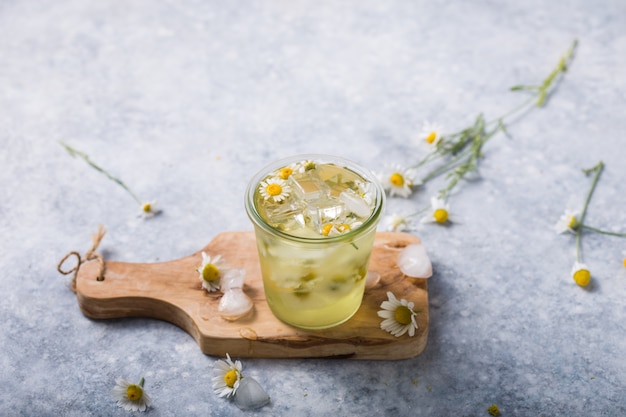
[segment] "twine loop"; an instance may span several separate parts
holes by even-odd
[[[96,251],[102,239],[106,233],[106,231],[102,225],[99,225],[98,231],[92,236],[92,246],[85,254],[83,259],[77,251],[70,251],[62,258],[57,267],[57,269],[61,274],[66,275],[73,273],[72,284],[72,291],[76,293],[76,281],[79,269],[82,264],[96,259],[99,265],[98,274],[96,278],[98,282],[104,280],[104,274],[105,266],[103,257],[99,254]],[[65,270],[61,267],[71,256],[75,256],[77,258],[77,262],[75,266],[69,270]]]

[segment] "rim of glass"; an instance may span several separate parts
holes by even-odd
[[[386,201],[384,189],[373,173],[359,164],[346,158],[327,154],[299,154],[276,160],[266,165],[254,175],[248,184],[245,195],[245,206],[248,216],[253,223],[270,233],[291,241],[313,243],[325,243],[342,242],[370,231],[372,227],[376,227],[385,206]],[[305,160],[310,160],[323,163],[334,163],[351,170],[366,179],[374,185],[376,192],[376,204],[369,217],[357,228],[341,235],[330,237],[302,237],[289,234],[272,227],[260,215],[255,204],[255,196],[258,184],[268,173],[288,164]]]

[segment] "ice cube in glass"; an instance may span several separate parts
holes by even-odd
[[[314,230],[320,231],[323,229],[324,225],[343,217],[346,211],[346,205],[341,201],[334,198],[325,198],[308,202],[306,209],[307,218],[311,226]]]
[[[343,202],[346,206],[347,210],[353,213],[360,218],[364,218],[369,216],[372,210],[365,200],[352,189],[347,189],[339,194],[339,200]]]
[[[268,223],[274,227],[284,231],[293,230],[291,229],[303,227],[305,223],[303,210],[304,206],[292,201],[275,204],[267,204],[265,207],[265,211]]]
[[[312,200],[320,199],[328,194],[328,186],[318,176],[311,172],[307,172],[300,175],[293,175],[289,177],[289,182],[295,195],[298,199],[307,201]]]

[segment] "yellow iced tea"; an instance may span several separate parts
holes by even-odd
[[[266,299],[273,313],[280,319],[294,326],[310,329],[328,328],[345,322],[358,310],[363,296],[366,275],[377,224],[384,206],[384,192],[371,173],[355,164],[340,158],[320,155],[306,155],[278,161],[265,168],[251,180],[247,193],[246,208],[255,228]]]

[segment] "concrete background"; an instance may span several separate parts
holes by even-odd
[[[583,1],[299,1],[32,1],[1,1],[0,7],[0,414],[23,416],[126,416],[109,396],[116,377],[146,378],[146,389],[154,400],[149,416],[233,415],[453,416],[488,416],[487,408],[495,402],[504,416],[612,416],[626,414],[626,295],[625,240],[596,234],[583,235],[583,255],[593,274],[590,288],[578,288],[569,275],[575,259],[574,235],[557,235],[552,227],[568,204],[581,204],[591,181],[580,172],[602,160],[607,164],[587,213],[590,226],[626,232],[625,195],[626,4],[620,0]],[[108,261],[153,262],[185,257],[207,244],[220,231],[253,229],[243,209],[243,193],[251,175],[273,159],[304,152],[337,154],[379,171],[387,164],[412,165],[426,154],[416,138],[424,120],[437,121],[453,132],[469,126],[481,111],[490,120],[523,102],[525,95],[507,90],[514,84],[540,84],[575,38],[580,41],[575,60],[545,107],[528,112],[485,145],[479,180],[464,183],[450,199],[451,209],[463,222],[449,227],[423,226],[411,231],[423,239],[436,271],[429,284],[431,330],[424,354],[410,360],[365,362],[334,360],[244,359],[244,372],[260,381],[272,398],[270,405],[254,412],[243,412],[211,392],[213,358],[202,354],[191,336],[169,323],[146,319],[93,321],[83,316],[69,287],[70,278],[57,273],[56,264],[70,250],[86,251],[99,223],[109,230],[99,249]],[[143,199],[157,199],[163,213],[147,221],[136,217],[138,206],[123,189],[66,152],[58,142],[70,143],[130,186]],[[390,198],[387,213],[408,213],[427,204],[446,179],[438,178],[405,199]]]

